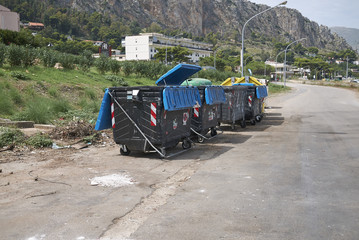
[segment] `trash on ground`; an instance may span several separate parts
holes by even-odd
[[[91,179],[90,179],[92,187],[93,186],[98,186],[96,185],[107,187],[120,187],[133,184],[134,183],[132,179],[132,178],[127,175],[123,174],[110,174],[112,175],[108,175],[100,177],[95,177]]]

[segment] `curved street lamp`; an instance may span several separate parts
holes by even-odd
[[[288,2],[286,1],[283,2],[275,6],[269,8],[261,12],[256,14],[246,21],[243,26],[242,31],[242,41],[241,58],[241,74],[243,78],[243,72],[244,74],[243,67],[243,62],[244,46],[244,31],[246,26],[248,22],[257,16],[270,10],[278,6],[284,5]]]
[[[276,60],[275,61],[276,65],[275,70],[275,82],[277,79],[277,70],[278,56],[286,50],[283,50],[279,52],[276,56]]]
[[[306,39],[307,38],[301,38],[301,39],[294,41],[287,45],[286,49],[285,50],[284,66],[284,76],[283,74],[284,82],[284,86],[286,86],[286,54],[289,46],[295,43]]]

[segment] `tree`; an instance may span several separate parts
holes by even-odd
[[[187,62],[189,61],[189,57],[188,56],[193,53],[186,48],[180,46],[176,46],[174,47],[167,47],[167,62],[175,62],[173,63]],[[154,56],[154,58],[160,61],[164,62],[166,59],[166,48],[156,48],[157,52],[158,51]]]

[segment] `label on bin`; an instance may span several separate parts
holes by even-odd
[[[177,129],[178,123],[176,117],[173,121],[173,128],[174,130]]]
[[[188,112],[184,112],[183,115],[183,125],[186,125],[189,117],[189,113]]]
[[[209,121],[213,120],[214,118],[214,114],[213,110],[210,110],[208,116],[209,114]]]

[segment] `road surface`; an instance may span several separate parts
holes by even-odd
[[[287,84],[294,88],[290,93],[278,95],[267,100],[268,109],[265,119],[257,125],[231,131],[229,127],[224,127],[225,133],[204,144],[197,144],[196,148],[171,160],[159,160],[156,155],[135,154],[127,157],[120,156],[118,147],[110,145],[102,148],[91,148],[79,151],[67,152],[63,150],[54,151],[49,154],[37,152],[29,156],[19,156],[18,160],[0,164],[3,171],[0,176],[0,239],[131,239],[136,240],[185,239],[304,239],[359,239],[359,103],[357,93],[345,89],[297,84]],[[91,186],[89,178],[122,172],[132,178],[133,184],[117,188]]]

